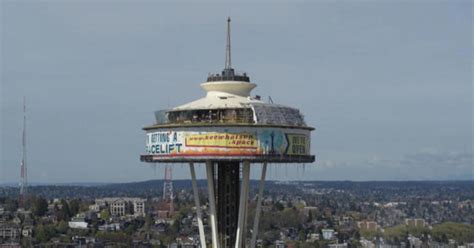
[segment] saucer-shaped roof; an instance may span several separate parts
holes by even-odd
[[[220,81],[216,82],[207,82],[200,85],[207,93],[205,97],[189,103],[175,107],[171,111],[193,110],[212,109],[243,108],[250,103],[263,103],[262,101],[250,96],[250,91],[257,86],[256,84],[242,81]]]
[[[280,104],[266,103],[255,97],[251,97],[250,94],[251,90],[255,88],[257,84],[243,81],[216,81],[202,83],[201,86],[207,93],[205,97],[168,110],[170,112],[200,110],[231,109],[236,109],[249,108],[253,110],[255,124],[281,125],[290,126],[306,126],[303,116],[298,109],[285,106]]]

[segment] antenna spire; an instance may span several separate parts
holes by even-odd
[[[226,52],[225,69],[231,69],[232,65],[231,60],[231,35],[230,24],[231,20],[230,17],[228,17],[227,22],[227,35]]]
[[[26,101],[24,96],[23,101],[23,112],[24,116],[23,121],[22,145],[22,157],[20,167],[20,186],[19,203],[19,207],[22,208],[24,207],[24,203],[27,192],[28,183],[27,174],[26,152]]]

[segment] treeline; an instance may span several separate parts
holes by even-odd
[[[448,244],[450,239],[455,240],[456,242],[465,244],[474,242],[474,229],[472,225],[452,222],[444,222],[446,223],[436,224],[431,227],[420,227],[403,225],[398,225],[393,227],[385,228],[383,232],[379,231],[373,231],[361,230],[360,235],[365,238],[370,239],[381,237],[386,241],[391,244],[399,245],[402,242],[406,242],[410,234],[416,237],[421,237],[421,241],[427,242],[430,236],[433,241]]]
[[[474,181],[410,181],[406,182],[398,181],[373,181],[363,182],[341,181],[307,181],[293,182],[290,184],[283,184],[273,181],[266,181],[266,190],[275,193],[281,193],[290,191],[294,193],[299,192],[302,188],[320,190],[330,189],[335,190],[341,190],[352,193],[358,196],[358,200],[365,201],[392,201],[410,198],[435,199],[442,199],[452,198],[458,201],[474,199]],[[74,198],[91,199],[105,197],[140,197],[144,198],[153,197],[160,197],[162,193],[163,180],[148,180],[150,181],[123,183],[86,186],[72,185],[42,185],[29,187],[29,193],[49,199],[59,198],[70,199]],[[7,197],[14,198],[18,197],[19,189],[16,187],[0,186],[0,197]],[[173,180],[173,185],[175,190],[187,189],[191,188],[191,180]],[[255,180],[251,180],[251,190],[256,190],[259,182]],[[198,180],[198,187],[207,188],[206,180]]]

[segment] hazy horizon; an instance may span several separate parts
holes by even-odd
[[[163,179],[163,166],[153,167],[139,161],[139,155],[144,152],[144,133],[141,128],[154,122],[154,111],[190,102],[205,95],[199,86],[210,72],[218,72],[224,68],[225,30],[227,15],[232,17],[233,66],[238,71],[245,71],[258,86],[252,93],[301,110],[308,124],[317,128],[312,134],[312,153],[316,155],[316,163],[297,166],[270,166],[267,179],[341,181],[474,180],[473,150],[472,53],[472,1],[365,1],[343,2],[318,1],[314,2],[206,2],[202,3],[147,1],[130,2],[24,1],[1,1],[1,6],[0,163],[0,184],[18,181],[21,154],[22,102],[26,96],[28,119],[28,157],[29,181],[51,183],[80,182],[106,182],[111,183]],[[174,166],[173,179],[190,179],[188,165]],[[251,178],[259,178],[260,165],[252,168]],[[204,178],[204,171],[202,165],[197,169],[198,177]]]
[[[468,182],[473,182],[474,180],[470,179],[464,180],[366,180],[362,181],[352,180],[285,180],[277,179],[275,180],[264,180],[267,182],[296,183],[295,182],[303,183],[307,182],[326,183],[331,183],[335,182],[346,183],[346,182],[353,183],[371,183],[375,182],[386,183],[434,183],[445,183]],[[113,182],[67,182],[59,183],[37,182],[33,182],[29,184],[30,187],[45,186],[71,186],[88,187],[103,186],[117,184],[127,184],[142,183],[156,181],[164,181],[164,179],[149,179],[151,180],[137,181]],[[15,187],[19,184],[16,182],[5,182],[0,184],[0,187]],[[173,181],[191,181],[190,177],[189,179],[173,179]],[[251,179],[250,181],[254,183],[258,183],[260,179]],[[196,181],[202,181],[206,182],[208,180],[205,178],[201,178]]]

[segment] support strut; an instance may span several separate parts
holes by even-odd
[[[250,248],[255,248],[256,246],[256,241],[258,233],[260,215],[261,211],[261,205],[263,197],[264,182],[265,180],[266,174],[267,164],[265,161],[262,166],[261,179],[260,179],[258,195],[254,222],[253,226],[251,243]]]
[[[199,197],[199,193],[197,185],[194,165],[192,162],[189,164],[192,180],[192,185],[194,197],[195,207],[196,205],[196,210],[198,225],[201,248],[206,248],[206,242],[204,229],[203,222],[201,206]]]
[[[245,239],[244,227],[245,223],[246,210],[245,206],[247,205],[246,203],[248,200],[249,183],[250,171],[250,162],[248,161],[244,161],[243,164],[242,182],[240,195],[239,208],[237,228],[235,247],[236,248],[240,248],[244,247]]]
[[[210,211],[210,215],[212,242],[212,247],[215,248],[220,248],[217,232],[216,206],[215,200],[214,185],[215,178],[214,177],[214,171],[213,164],[211,161],[207,161],[206,164],[207,179],[208,185],[209,201]]]

